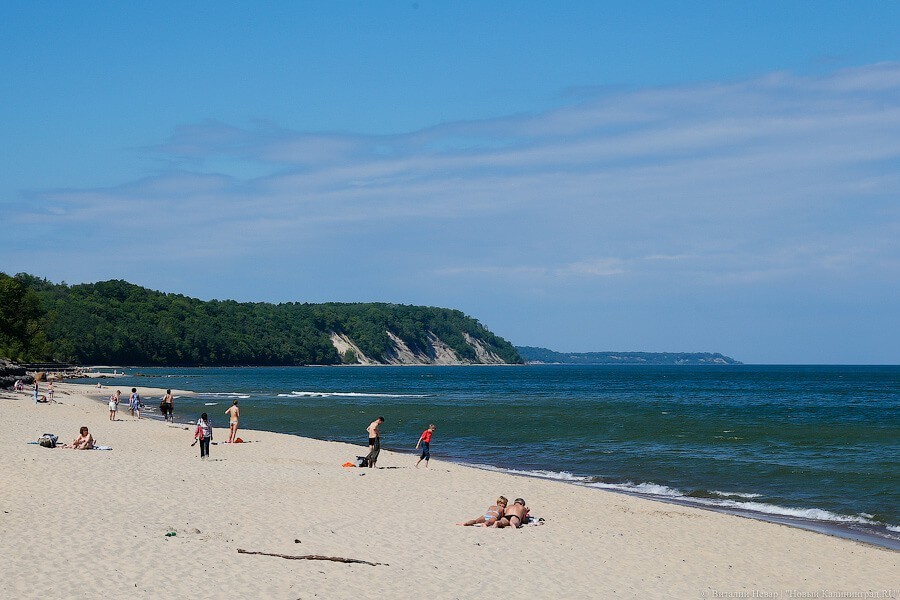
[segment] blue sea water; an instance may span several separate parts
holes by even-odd
[[[242,427],[366,445],[366,427],[376,416],[384,416],[383,448],[411,452],[420,433],[430,422],[438,425],[431,452],[437,458],[568,481],[581,485],[627,492],[761,516],[782,517],[863,530],[897,545],[900,533],[900,366],[595,366],[533,365],[486,367],[317,367],[186,369],[134,368],[113,384],[125,388],[145,386],[192,390],[199,395],[176,399],[176,418],[187,422],[208,411],[217,427],[228,427],[224,411],[236,397],[242,409]]]

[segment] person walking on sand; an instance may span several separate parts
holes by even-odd
[[[231,407],[225,411],[225,415],[229,415],[229,438],[227,443],[234,443],[238,427],[240,412],[238,405],[238,400],[234,399]]]
[[[434,432],[436,428],[435,424],[430,424],[426,430],[421,434],[416,446],[417,450],[421,444],[422,446],[422,453],[418,461],[416,462],[415,467],[418,468],[420,462],[424,459],[425,461],[425,467],[428,468],[430,457],[430,443]]]
[[[54,402],[54,382],[50,381],[48,385],[48,389],[47,393],[49,400],[49,402]]]
[[[202,413],[195,430],[195,439],[191,446],[196,445],[199,440],[201,455],[201,460],[207,460],[209,456],[209,450],[211,441],[213,436],[213,432],[207,413]]]
[[[109,419],[111,421],[116,421],[117,410],[121,393],[122,391],[118,390],[110,396],[109,401],[109,412],[110,410]]]
[[[384,421],[384,417],[380,416],[367,427],[369,446],[369,453],[366,458],[366,463],[369,468],[374,468],[380,452],[380,426]]]
[[[166,422],[170,421],[174,423],[173,411],[174,407],[174,400],[170,389],[167,389],[165,394],[161,401],[160,408]]]
[[[143,406],[142,400],[136,389],[137,388],[132,388],[132,392],[129,404],[133,416],[135,416],[139,421],[141,417],[140,414],[140,410]]]
[[[39,399],[39,383],[37,379],[35,379],[33,389],[33,394],[35,403],[38,403]]]

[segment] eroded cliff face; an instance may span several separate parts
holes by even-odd
[[[472,347],[478,360],[472,361],[460,358],[457,353],[432,332],[427,332],[428,346],[425,352],[413,350],[400,338],[388,330],[387,335],[391,340],[393,347],[386,355],[383,361],[375,360],[365,355],[351,339],[344,334],[333,332],[330,335],[332,343],[342,357],[349,349],[355,353],[356,359],[355,364],[368,365],[441,365],[498,364],[506,364],[504,360],[491,351],[483,341],[468,334],[464,334],[467,343]]]

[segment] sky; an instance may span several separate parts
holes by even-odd
[[[361,2],[58,2],[5,0],[0,9],[0,272],[29,274],[70,284],[122,279],[145,287],[199,298],[262,302],[390,302],[458,308],[512,343],[565,351],[721,352],[747,363],[900,364],[900,3],[894,2]]]

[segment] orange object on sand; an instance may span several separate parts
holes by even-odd
[[[238,438],[235,438],[233,443],[244,443],[244,442],[241,437],[236,437]]]
[[[354,463],[350,462],[346,462],[341,466],[344,467],[355,467],[356,465]]]

